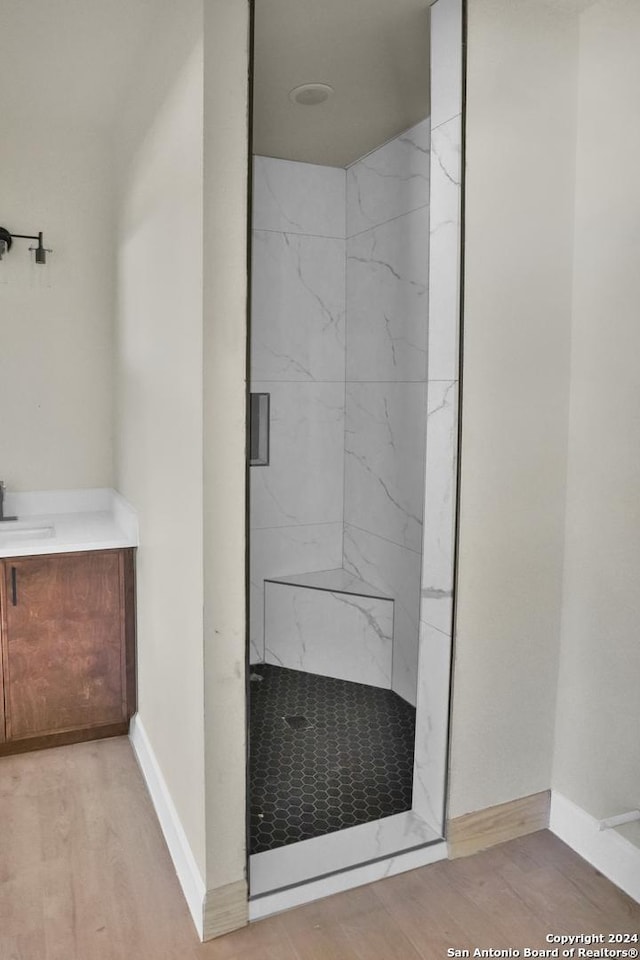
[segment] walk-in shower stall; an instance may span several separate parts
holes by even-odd
[[[451,651],[458,380],[462,75],[461,0],[376,0],[318,5],[266,0],[255,8],[250,347],[250,727],[249,748],[250,890],[254,917],[336,888],[336,877],[368,879],[442,857]]]

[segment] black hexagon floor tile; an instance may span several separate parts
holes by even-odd
[[[252,666],[252,672],[260,675],[263,681],[250,684],[250,850],[253,854],[411,810],[415,716],[415,710],[392,691],[264,664]]]

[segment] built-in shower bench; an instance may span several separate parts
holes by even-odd
[[[321,675],[387,688],[391,688],[393,635],[394,598],[342,568],[265,579],[265,662]]]

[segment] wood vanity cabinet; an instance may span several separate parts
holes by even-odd
[[[1,644],[0,683],[0,755],[125,733],[135,706],[135,667],[134,552],[131,548],[4,559],[0,563],[0,624]]]

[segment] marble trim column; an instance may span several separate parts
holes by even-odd
[[[442,836],[446,790],[453,606],[458,422],[461,260],[462,96],[462,0],[438,0],[431,8],[431,142],[428,363],[424,523],[423,527],[420,626],[413,802],[413,810]]]

